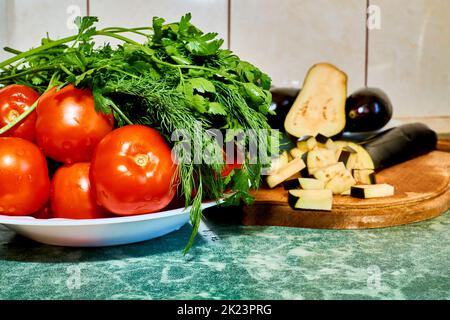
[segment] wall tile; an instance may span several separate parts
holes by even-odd
[[[0,61],[6,59],[7,55],[4,51],[3,53],[3,47],[7,45],[6,44],[7,39],[6,38],[7,34],[6,5],[6,0],[0,0]]]
[[[307,71],[314,63],[325,61],[333,63],[348,74],[350,92],[364,85],[365,35],[365,0],[264,0],[233,0],[231,10],[231,49],[240,56],[260,67],[272,77],[274,85],[300,87]]]
[[[395,116],[450,115],[450,29],[448,24],[450,19],[450,0],[371,0],[371,4],[379,5],[381,12],[381,30],[370,30],[369,80],[369,85],[379,87],[385,90],[390,96],[395,108]]]
[[[139,26],[151,26],[153,16],[163,17],[167,22],[179,21],[182,15],[188,12],[192,12],[192,22],[206,32],[217,32],[221,38],[227,40],[227,0],[139,0],[116,1],[106,0],[90,0],[90,14],[94,16],[98,16],[100,20],[99,25],[103,27],[116,26],[134,27]]]
[[[69,22],[79,13],[86,15],[86,0],[4,0],[3,0],[2,13],[0,13],[0,19],[4,15],[5,20],[1,19],[0,24],[3,30],[3,40],[1,43],[2,47],[7,46],[21,50],[25,50],[39,45],[41,40],[48,31],[50,38],[60,38],[72,34],[76,31],[68,27],[74,25]],[[7,58],[8,54],[2,53],[1,59]],[[2,34],[0,32],[0,40]]]

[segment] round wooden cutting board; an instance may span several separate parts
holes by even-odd
[[[377,183],[389,183],[395,187],[395,195],[391,197],[367,199],[358,199],[347,196],[334,196],[333,203],[333,208],[332,212],[320,211],[294,210],[287,204],[287,192],[281,187],[273,189],[261,189],[255,193],[256,199],[254,205],[243,207],[243,223],[247,225],[271,225],[312,228],[337,229],[355,229],[385,227],[411,223],[432,218],[440,215],[450,208],[450,152],[434,151],[425,155],[381,171],[377,175]]]

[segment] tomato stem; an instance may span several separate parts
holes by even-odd
[[[10,65],[15,62],[43,51],[63,44],[74,41],[78,39],[79,35],[75,35],[67,37],[61,39],[50,42],[30,50],[25,52],[20,53],[15,56],[8,59],[0,63],[0,69],[5,69],[6,66]],[[112,27],[107,29],[103,29],[95,32],[92,36],[105,36],[118,39],[131,44],[140,45],[139,43],[126,37],[122,36],[116,33],[133,32],[132,29],[120,28],[115,28],[118,30],[108,31]]]
[[[13,119],[15,120],[9,123],[5,126],[1,128],[0,129],[0,135],[4,134],[5,133],[12,128],[17,124],[24,119],[31,113],[34,111],[38,103],[39,99],[37,99],[32,105],[21,114],[15,118]]]
[[[128,124],[132,125],[133,123],[132,121],[128,119],[128,118],[120,109],[111,99],[110,104],[111,106],[114,111]]]

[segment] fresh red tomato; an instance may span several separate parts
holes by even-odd
[[[94,193],[92,191],[89,176],[89,163],[84,162],[60,167],[53,176],[51,184],[51,217],[56,218],[81,219],[86,219],[103,218],[108,216],[105,209],[97,205]]]
[[[221,174],[224,178],[228,176],[234,169],[238,170],[242,168],[242,164],[244,160],[243,157],[242,152],[240,152],[237,148],[233,151],[235,151],[233,155],[234,156],[233,163],[226,163],[223,169]],[[224,159],[226,162],[226,154],[224,150]]]
[[[234,163],[232,164],[226,164],[222,171],[222,177],[224,178],[228,176],[232,171],[236,169],[237,170],[242,168],[242,164]]]
[[[0,90],[0,128],[5,126],[14,121],[21,114],[31,107],[35,101],[39,98],[39,94],[29,87],[22,85],[10,85]],[[34,142],[35,137],[36,111],[33,111],[24,119],[1,136],[22,138]]]
[[[114,126],[114,119],[112,115],[107,115],[96,112],[93,96],[91,91],[87,89],[77,89],[73,85],[69,85],[58,91],[54,88],[43,94],[39,101],[37,108],[36,136],[38,144],[49,158],[66,163],[83,162],[90,161],[95,148],[102,138],[112,130]]]
[[[30,215],[43,207],[49,198],[50,183],[48,175],[46,159],[41,151],[37,146],[30,142],[21,138],[5,137],[0,137],[0,214],[17,216],[24,215]]]
[[[98,144],[91,163],[90,176],[99,203],[109,211],[119,215],[131,215],[155,212],[167,206],[173,198],[176,192],[176,176],[177,169],[172,160],[170,148],[164,139],[156,130],[140,125],[129,125],[115,130],[109,134]]]
[[[51,218],[51,210],[50,203],[46,203],[45,205],[36,212],[32,214],[33,217],[37,219],[47,219]]]

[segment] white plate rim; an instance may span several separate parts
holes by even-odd
[[[61,218],[39,219],[29,216],[12,216],[0,215],[0,224],[7,225],[17,225],[40,226],[88,226],[112,224],[132,222],[145,221],[169,217],[188,213],[192,206],[185,208],[180,208],[159,212],[137,215],[112,217],[95,219],[67,219]],[[215,206],[223,202],[222,198],[221,200],[204,202],[201,206],[202,210]]]

